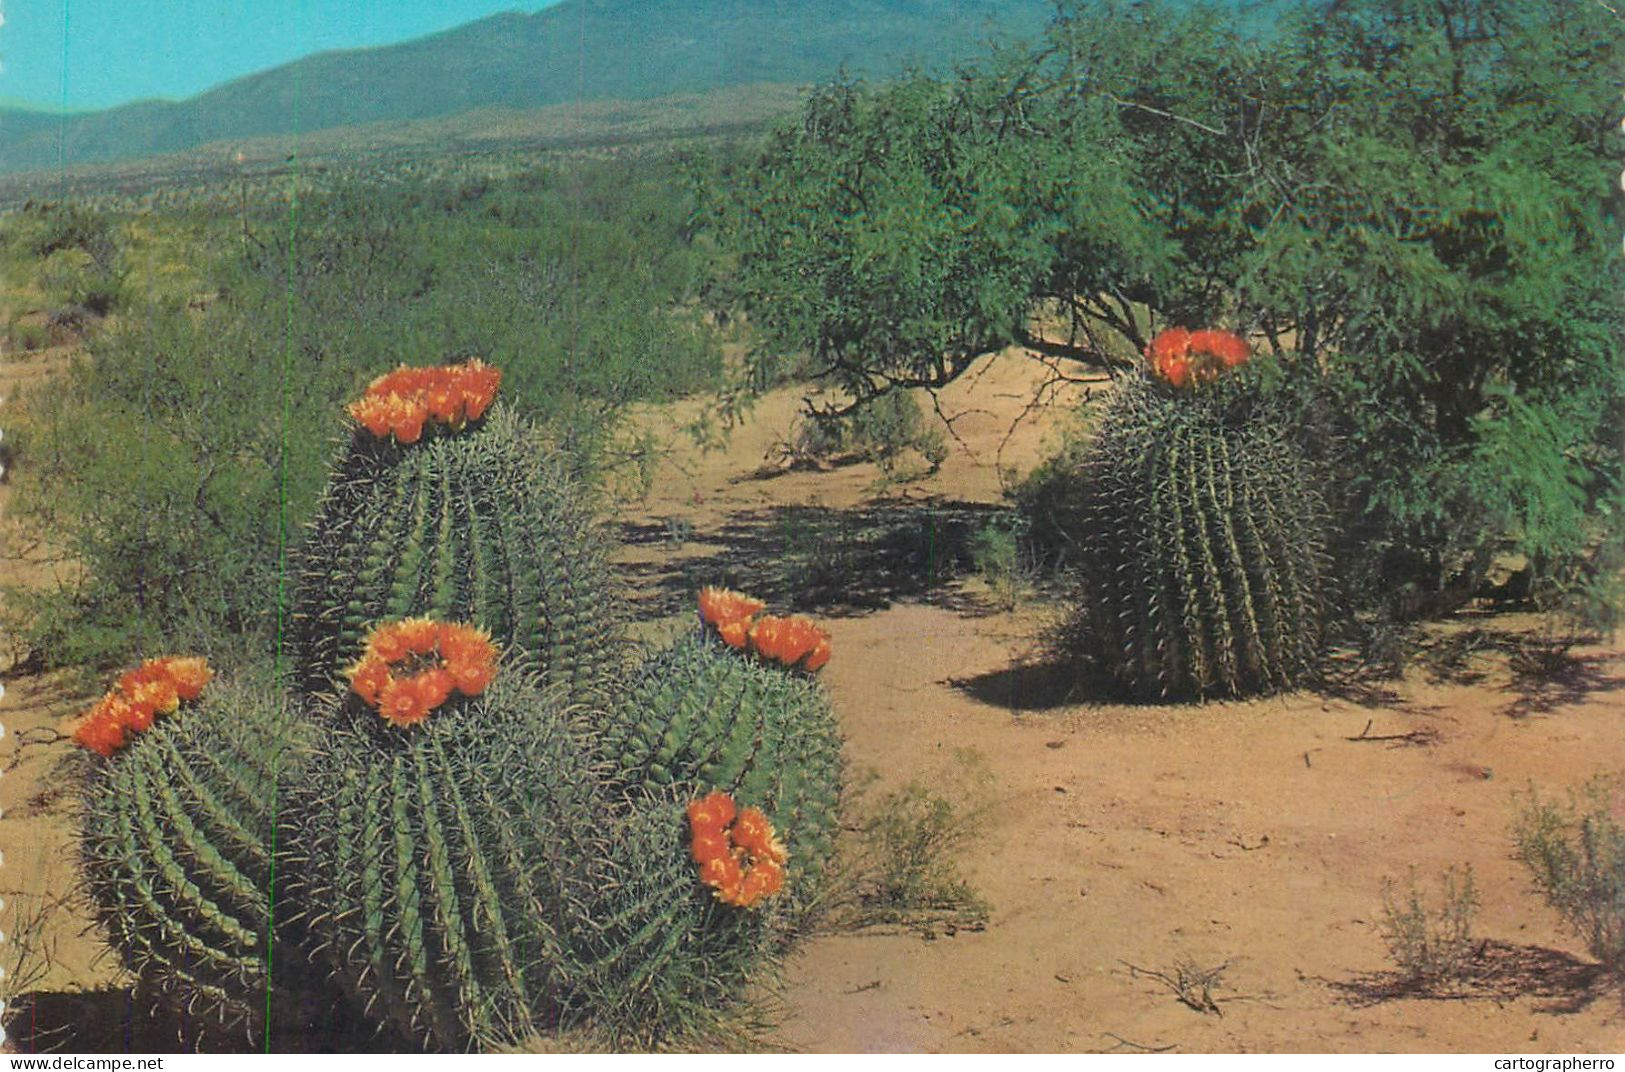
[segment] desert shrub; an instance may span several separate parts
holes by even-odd
[[[1026,54],[1005,52],[950,79],[913,78],[882,86],[838,85],[819,92],[758,156],[724,170],[710,219],[738,268],[733,295],[760,329],[759,366],[796,358],[863,399],[901,385],[940,385],[964,373],[976,353],[1022,339],[1034,313],[1062,311],[1078,331],[1070,355],[1118,365],[1163,324],[1237,323],[1267,340],[1300,392],[1332,414],[1345,554],[1358,569],[1353,593],[1405,615],[1441,610],[1470,596],[1502,542],[1530,555],[1536,572],[1556,576],[1587,560],[1620,522],[1606,507],[1620,487],[1621,331],[1613,122],[1624,25],[1599,6],[1510,0],[1300,0],[1262,29],[1215,5],[1062,2],[1046,40]]]
[[[980,928],[988,918],[990,907],[963,876],[954,855],[973,843],[990,805],[990,776],[982,758],[962,749],[949,776],[927,785],[917,779],[891,791],[876,793],[873,772],[853,790],[851,807],[856,828],[839,880],[847,895],[831,908],[829,925],[840,930],[892,925],[929,934],[957,928]]]
[[[875,461],[887,472],[894,472],[905,452],[917,452],[933,473],[947,457],[946,439],[941,427],[926,417],[918,401],[907,391],[892,391],[843,412],[810,414],[797,423],[791,443],[786,444],[783,453],[792,461],[826,462],[844,459]]]
[[[1409,985],[1432,985],[1459,978],[1474,950],[1472,927],[1479,906],[1470,865],[1459,872],[1452,866],[1441,875],[1437,907],[1430,907],[1419,887],[1414,867],[1403,890],[1391,879],[1385,879],[1382,888],[1383,912],[1382,933],[1391,957]]]
[[[246,206],[241,218],[210,225],[190,209],[150,218],[150,227],[198,234],[190,265],[213,300],[204,311],[161,300],[90,340],[87,359],[52,390],[27,401],[26,419],[8,427],[32,461],[19,472],[19,514],[50,532],[69,562],[58,587],[6,600],[36,650],[55,662],[111,662],[169,637],[212,652],[275,631],[283,604],[283,550],[313,508],[329,443],[344,429],[338,404],[395,365],[480,356],[504,369],[503,399],[539,422],[573,476],[598,485],[630,471],[634,482],[648,477],[652,447],[626,431],[622,416],[634,401],[671,398],[715,383],[722,363],[715,334],[694,306],[710,256],[687,241],[685,196],[672,167],[647,161],[524,170],[471,187],[455,177],[411,183],[349,177],[303,196],[296,216],[270,197]],[[50,256],[78,273],[92,267],[80,245],[64,237]],[[26,218],[16,240],[30,251]]]
[[[1032,584],[1036,572],[1026,537],[1026,520],[1021,516],[988,521],[971,533],[968,550],[973,567],[989,588],[998,606],[1005,610],[1014,610],[1023,594]]]
[[[1616,779],[1595,780],[1574,796],[1566,808],[1531,793],[1516,821],[1514,831],[1518,855],[1529,870],[1539,892],[1609,971],[1625,973],[1625,826],[1620,823],[1618,803],[1621,783]]]

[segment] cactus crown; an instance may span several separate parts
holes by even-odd
[[[479,626],[515,657],[528,659],[549,679],[578,692],[600,689],[613,677],[621,648],[619,612],[600,544],[580,493],[557,462],[549,462],[525,427],[498,405],[476,427],[403,446],[358,429],[340,458],[318,507],[299,561],[291,641],[300,684],[309,694],[346,686],[341,673],[358,659],[366,634],[380,622],[420,615]]]

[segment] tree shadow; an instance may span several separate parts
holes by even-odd
[[[364,1053],[413,1052],[411,1045],[392,1033],[386,1032],[327,997],[285,1002],[272,1009],[270,1030],[248,1028],[147,998],[129,988],[112,987],[95,990],[30,992],[22,995],[7,1007],[5,1030],[10,1052],[27,1054],[57,1052],[80,1053]]]
[[[1562,707],[1582,703],[1593,693],[1620,689],[1625,683],[1625,676],[1607,670],[1608,656],[1601,653],[1576,655],[1566,652],[1537,651],[1518,654],[1512,658],[1513,680],[1501,690],[1515,696],[1500,712],[1515,719],[1550,714]]]
[[[693,534],[692,539],[705,549],[699,553],[662,556],[659,561],[623,563],[619,566],[641,615],[656,616],[687,612],[700,586],[719,585],[740,589],[776,605],[829,614],[859,614],[881,609],[902,598],[916,598],[970,613],[983,612],[975,602],[954,591],[954,582],[972,569],[971,539],[989,520],[1006,512],[998,506],[957,501],[902,502],[884,501],[851,510],[809,505],[778,506],[733,514],[720,529]],[[653,544],[666,537],[667,525],[627,523],[619,531],[625,544]]]
[[[1342,993],[1349,1004],[1362,1007],[1398,1000],[1488,1000],[1500,1004],[1528,997],[1537,1000],[1536,1011],[1561,1015],[1581,1012],[1600,999],[1611,994],[1625,1009],[1625,980],[1606,971],[1603,966],[1552,948],[1485,940],[1454,979],[1433,981],[1417,980],[1393,971],[1362,974],[1351,980],[1333,982],[1329,985]]]

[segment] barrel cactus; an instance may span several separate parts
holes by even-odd
[[[299,557],[290,642],[300,686],[309,694],[344,687],[339,673],[353,660],[360,638],[376,621],[419,614],[475,623],[487,630],[515,656],[525,654],[545,677],[579,695],[599,688],[614,676],[620,650],[619,613],[601,547],[582,496],[558,462],[550,459],[528,427],[500,407],[455,413],[455,420],[425,423],[421,414],[404,431],[378,399],[400,399],[384,376],[351,410],[358,424],[332,471]],[[439,371],[403,369],[391,376]]]
[[[455,698],[423,719],[404,723],[376,713],[353,695],[323,697],[317,721],[328,727],[284,805],[282,842],[290,911],[286,928],[316,960],[328,966],[357,1006],[428,1049],[454,1050],[512,1044],[555,1024],[573,991],[572,966],[589,958],[573,950],[593,891],[588,882],[589,867],[606,852],[611,823],[606,798],[568,708],[522,675],[506,674],[475,698]]]
[[[1080,519],[1084,598],[1075,632],[1091,659],[1129,692],[1142,699],[1242,696],[1288,688],[1315,668],[1322,650],[1328,578],[1328,512],[1306,459],[1246,374],[1228,374],[1247,359],[1242,340],[1223,332],[1184,332],[1174,329],[1153,341],[1151,375],[1130,376],[1118,384],[1082,466]]]
[[[99,920],[142,988],[193,1014],[206,1013],[234,1029],[258,1031],[267,1005],[272,892],[272,838],[277,787],[301,737],[302,724],[269,685],[213,681],[202,659],[159,659],[131,672],[75,728],[75,739],[104,758],[92,762],[83,802],[81,851],[84,878]]]
[[[623,786],[651,791],[672,788],[692,797],[710,789],[724,790],[743,802],[759,805],[785,834],[790,853],[794,900],[804,903],[816,896],[834,844],[841,779],[840,733],[825,691],[812,677],[763,658],[750,658],[725,640],[732,622],[723,622],[715,629],[700,629],[682,637],[639,669],[604,720],[600,746]],[[759,635],[794,619],[768,619],[754,627]],[[827,657],[827,644],[821,653],[814,647],[790,662]]]
[[[744,1037],[752,1024],[739,1013],[749,985],[770,977],[795,933],[796,913],[792,896],[777,896],[777,885],[761,885],[751,897],[726,896],[723,889],[706,881],[705,859],[696,847],[707,827],[696,824],[695,813],[724,795],[713,792],[695,800],[671,788],[635,792],[617,825],[611,853],[598,858],[592,870],[595,894],[588,917],[590,941],[583,943],[576,1005],[604,1039],[618,1048],[684,1045],[701,1039],[711,1046],[731,1036]],[[796,830],[779,827],[786,840],[796,841]],[[730,814],[718,818],[730,820],[736,812],[729,796]],[[775,866],[766,859],[755,866]]]

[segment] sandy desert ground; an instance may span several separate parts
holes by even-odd
[[[1118,706],[1093,703],[1041,656],[1060,605],[1034,594],[1007,611],[958,559],[965,533],[1001,501],[1001,470],[1027,471],[1051,448],[1064,414],[1090,385],[1070,384],[1020,421],[1045,371],[1016,351],[996,356],[940,399],[956,433],[941,471],[919,481],[886,484],[874,464],[790,471],[772,462],[774,444],[788,438],[801,396],[790,390],[766,396],[723,452],[701,453],[680,436],[693,405],[645,411],[638,419],[674,444],[647,498],[618,513],[619,561],[652,635],[687,613],[695,585],[717,581],[753,587],[781,607],[819,615],[832,630],[836,655],[824,672],[846,735],[848,764],[887,785],[950,783],[970,766],[986,772],[985,807],[956,862],[990,909],[985,927],[824,934],[807,941],[786,975],[779,1026],[761,1044],[795,1050],[1018,1051],[1614,1051],[1625,1049],[1625,999],[1535,893],[1512,851],[1509,826],[1531,784],[1554,797],[1600,773],[1625,771],[1625,650],[1618,645],[1578,648],[1555,676],[1531,677],[1510,656],[1535,619],[1465,613],[1428,631],[1434,656],[1401,680],[1209,706]],[[37,742],[84,701],[55,674],[7,678],[0,786],[1,885],[13,910],[39,905],[72,883],[67,789],[53,772],[71,744]],[[78,1049],[172,1048],[130,1012],[115,969],[81,909],[67,904],[46,919],[47,972],[33,981],[35,1043]],[[1462,981],[1445,991],[1417,993],[1400,987],[1380,934],[1383,879],[1415,871],[1427,892],[1447,866],[1472,865],[1482,906],[1474,929],[1480,942]],[[50,374],[60,352],[0,364],[0,395]],[[1207,1010],[1183,1004],[1168,984],[1180,968],[1215,972]],[[7,530],[5,580],[37,576],[25,534]]]

